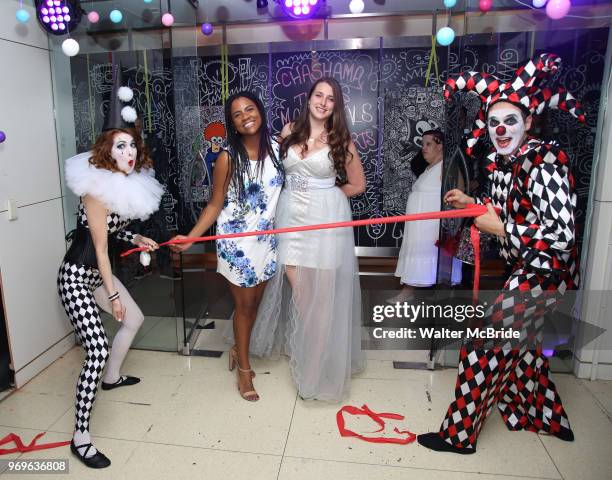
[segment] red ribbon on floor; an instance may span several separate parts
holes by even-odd
[[[404,215],[388,217],[381,217],[368,219],[300,226],[258,231],[243,232],[202,237],[192,237],[184,239],[178,239],[160,243],[159,246],[186,243],[196,243],[220,239],[288,233],[293,232],[318,230],[391,223],[437,219],[477,217],[487,213],[487,206],[478,204],[469,204],[466,208]],[[472,228],[471,239],[475,252],[480,250],[480,237],[477,229]],[[146,247],[137,247],[121,253],[121,258],[133,253],[148,250]],[[480,271],[480,255],[475,255],[475,271]],[[477,285],[479,283],[475,274],[474,302],[478,292]]]
[[[350,406],[344,406],[337,412],[336,416],[337,426],[342,437],[355,437],[367,442],[376,443],[391,443],[404,445],[413,442],[417,435],[407,430],[399,430],[396,426],[393,431],[399,435],[405,435],[405,438],[397,438],[380,436],[376,437],[362,435],[346,428],[344,418],[344,413],[351,415],[365,415],[369,417],[381,427],[373,433],[382,432],[385,426],[385,419],[403,420],[405,417],[401,415],[393,413],[377,413],[370,410],[368,406],[364,404],[361,408]]]
[[[14,442],[16,448],[0,449],[0,455],[3,455],[15,453],[23,453],[33,451],[55,448],[65,446],[70,444],[70,441],[56,442],[41,444],[35,443],[46,433],[43,432],[36,435],[32,441],[27,445],[24,444],[19,435],[12,433],[10,433],[0,440],[0,445],[5,445]]]

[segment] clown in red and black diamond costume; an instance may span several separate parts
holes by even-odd
[[[521,332],[519,343],[490,346],[468,341],[461,348],[454,400],[450,404],[439,431],[421,435],[417,438],[421,445],[434,450],[466,454],[475,453],[478,436],[488,415],[496,404],[509,430],[526,430],[551,434],[570,442],[574,437],[559,395],[550,374],[548,360],[542,353],[541,338],[545,314],[552,311],[565,290],[578,288],[578,270],[575,225],[576,196],[569,157],[556,144],[525,135],[513,151],[500,153],[501,146],[487,157],[488,191],[476,203],[489,203],[498,208],[503,231],[499,235],[500,253],[507,263],[510,273],[499,296],[489,310],[487,320],[494,327],[512,328]],[[542,88],[539,84],[560,67],[561,59],[554,54],[541,54],[516,71],[515,77],[505,84],[492,75],[467,71],[455,79],[448,79],[444,93],[447,100],[457,89],[478,93],[483,104],[472,131],[466,137],[467,153],[471,154],[476,144],[489,130],[504,135],[506,126],[487,125],[487,115],[493,106],[500,103],[510,104],[523,111],[525,117],[548,108],[557,108],[568,112],[580,121],[584,121],[584,114],[579,102],[565,89]]]
[[[500,237],[500,254],[507,263],[517,268],[524,265],[531,271],[546,276],[555,276],[561,294],[567,289],[577,288],[578,278],[577,258],[575,244],[575,226],[574,215],[577,199],[568,157],[555,142],[547,142],[529,137],[515,155],[510,155],[506,160],[495,152],[488,156],[485,166],[490,184],[489,196],[477,199],[476,203],[490,202],[501,211],[500,216],[505,228],[505,237]]]

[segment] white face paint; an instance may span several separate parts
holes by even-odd
[[[523,117],[520,108],[505,102],[493,105],[488,113],[487,122],[487,126],[490,137],[498,153],[502,155],[509,155],[515,152],[521,145],[531,122],[530,117],[526,123]]]
[[[134,140],[132,136],[123,132],[118,132],[113,139],[113,145],[111,151],[111,155],[117,164],[117,166],[124,174],[130,174],[134,169],[135,163],[137,156],[137,148]]]

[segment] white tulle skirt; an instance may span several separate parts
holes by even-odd
[[[350,386],[350,376],[365,369],[365,356],[361,348],[361,295],[352,228],[290,233],[279,235],[279,272],[268,282],[251,336],[250,353],[260,356],[273,356],[282,353],[289,356],[292,377],[302,398],[337,402],[347,396]],[[338,187],[301,192],[283,190],[277,209],[276,224],[279,228],[350,220],[352,217],[348,200]],[[289,284],[285,269],[291,269],[295,272],[294,288]]]

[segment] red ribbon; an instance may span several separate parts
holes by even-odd
[[[362,435],[346,428],[344,417],[344,413],[351,415],[366,415],[379,425],[379,429],[371,433],[375,433],[383,431],[385,426],[385,419],[403,420],[405,417],[401,415],[392,413],[377,413],[370,410],[368,406],[364,404],[361,408],[350,406],[344,406],[337,412],[336,416],[337,426],[342,437],[355,437],[367,442],[376,443],[391,443],[404,445],[413,442],[417,435],[407,430],[399,430],[396,426],[393,431],[399,435],[405,435],[405,438],[397,438],[380,436],[376,437]]]
[[[474,264],[473,287],[473,302],[477,303],[479,287],[480,273],[481,262],[480,261],[480,233],[476,226],[473,223],[470,228],[470,239],[473,247],[474,255]]]
[[[0,445],[5,445],[14,442],[16,448],[0,449],[0,455],[3,455],[15,453],[23,453],[33,451],[55,448],[65,446],[70,444],[70,441],[56,442],[41,444],[37,444],[38,439],[45,435],[45,431],[36,435],[32,441],[27,445],[24,444],[19,435],[12,433],[10,433],[0,440]]]
[[[201,237],[192,237],[167,241],[159,244],[159,246],[164,246],[183,243],[195,243],[220,239],[245,237],[304,231],[339,228],[378,224],[395,223],[411,221],[452,218],[456,218],[477,217],[487,213],[487,206],[476,204],[469,204],[466,208],[462,209],[428,212],[413,214],[388,217],[381,217],[369,219],[338,222],[265,230],[235,233]],[[127,256],[133,253],[148,250],[147,247],[138,247],[126,251],[121,254],[121,258]]]
[[[488,209],[485,205],[475,204],[469,204],[466,208],[441,211],[428,212],[388,217],[381,217],[369,219],[319,224],[266,230],[235,233],[201,237],[192,237],[167,241],[159,244],[159,246],[186,243],[195,243],[220,239],[234,238],[265,235],[338,228],[413,221],[452,218],[458,218],[477,217],[487,213]],[[477,275],[480,271],[480,248],[479,231],[472,227],[471,238],[475,253],[474,301],[476,300],[479,284]],[[147,247],[138,247],[122,252],[121,257],[127,256],[133,253],[148,250]]]

